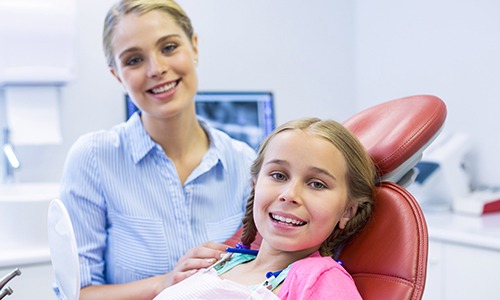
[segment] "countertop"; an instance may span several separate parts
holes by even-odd
[[[442,212],[428,212],[424,210],[424,213],[427,223],[430,241],[435,240],[491,249],[493,250],[500,251],[500,212],[492,213],[479,216],[473,216],[457,214],[450,211]]]

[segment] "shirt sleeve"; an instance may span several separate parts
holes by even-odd
[[[61,192],[60,197],[67,208],[75,233],[76,240],[78,247],[80,267],[81,288],[91,284],[101,284],[105,282],[104,273],[104,253],[106,245],[106,206],[102,191],[100,187],[100,176],[97,170],[97,166],[90,136],[84,136],[77,141],[72,147],[68,153],[61,181]]]

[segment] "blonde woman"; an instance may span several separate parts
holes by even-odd
[[[197,89],[198,40],[187,14],[172,0],[122,0],[111,8],[105,19],[103,39],[104,48],[110,71],[140,110],[127,121],[109,130],[84,135],[74,144],[68,155],[62,180],[61,198],[67,207],[74,225],[79,253],[81,276],[81,299],[151,299],[167,286],[187,278],[197,270],[211,265],[225,250],[223,243],[240,227],[250,189],[248,184],[250,180],[249,169],[256,154],[250,147],[211,127],[196,117],[194,99]]]

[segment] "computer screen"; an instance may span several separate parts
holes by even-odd
[[[255,149],[257,149],[264,138],[275,128],[274,99],[272,92],[263,91],[251,92],[230,92],[226,91],[220,92],[209,91],[205,92],[198,92],[195,98],[195,103],[197,115],[204,119],[214,127],[219,129],[225,132],[232,137],[245,142]],[[138,109],[126,95],[126,104],[127,120]]]

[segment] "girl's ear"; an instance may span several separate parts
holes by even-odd
[[[339,227],[340,229],[344,229],[347,223],[351,218],[355,216],[356,213],[358,208],[358,203],[355,201],[351,201],[353,202],[349,203],[344,212],[344,213],[339,222]]]

